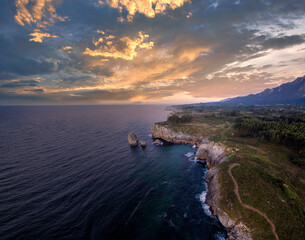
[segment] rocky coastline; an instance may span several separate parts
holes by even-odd
[[[151,132],[152,137],[156,139],[160,139],[164,140],[168,142],[179,143],[190,144],[198,146],[203,140],[204,142],[204,138],[200,138],[192,136],[187,135],[182,133],[178,133],[171,130],[167,125],[155,123],[152,127]]]
[[[233,220],[219,207],[220,194],[220,188],[218,180],[218,175],[219,171],[217,167],[220,164],[224,161],[228,161],[226,152],[226,148],[224,145],[210,141],[207,138],[190,136],[183,133],[176,132],[171,129],[169,125],[156,123],[152,127],[151,132],[151,136],[155,139],[160,139],[164,140],[168,142],[190,144],[195,145],[198,149],[196,153],[197,160],[206,161],[208,172],[206,176],[207,188],[206,202],[210,207],[211,213],[218,218],[222,225],[226,227],[228,235],[227,240],[248,240],[252,239],[246,226],[242,223],[238,223]]]

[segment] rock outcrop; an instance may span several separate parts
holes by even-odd
[[[196,157],[200,160],[206,160],[207,166],[208,169],[213,168],[211,167],[216,166],[225,160],[226,160],[226,148],[222,144],[211,142],[204,142],[206,143],[201,143],[199,146],[199,148],[196,153]]]
[[[163,145],[163,142],[161,140],[157,139],[154,141],[155,146],[156,145]]]
[[[168,142],[181,143],[188,144],[197,145],[204,139],[187,135],[183,133],[174,132],[168,125],[164,124],[157,123],[155,124],[154,124],[151,130],[151,134],[153,138],[159,138],[164,140]]]
[[[138,144],[138,139],[136,135],[132,132],[130,133],[129,133],[128,137],[128,141],[131,146],[137,146]]]

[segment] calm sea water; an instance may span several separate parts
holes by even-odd
[[[40,107],[0,107],[0,239],[74,239],[142,239],[223,239],[226,235],[226,231],[214,217],[210,216],[207,206],[203,204],[206,186],[204,182],[206,168],[200,164],[192,161],[185,154],[194,152],[191,146],[168,144],[156,147],[149,135],[152,123],[165,120],[169,112],[160,106],[56,106]],[[140,147],[132,148],[128,145],[127,136],[130,131],[134,131],[140,139],[147,141],[148,145],[144,150]]]

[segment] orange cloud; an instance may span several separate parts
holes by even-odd
[[[97,40],[93,40],[93,44],[96,46],[97,46],[101,43],[104,42],[103,38],[102,37]]]
[[[210,49],[206,47],[199,46],[197,47],[190,47],[179,50],[179,52],[177,54],[178,59],[181,61],[186,61],[191,62],[198,58],[200,55],[206,53],[210,51]]]
[[[130,62],[126,64],[122,62],[119,63],[113,68],[113,62],[103,63],[105,67],[110,67],[114,74],[104,79],[110,84],[118,88],[136,89],[147,92],[155,89],[161,90],[166,88],[179,87],[193,80],[189,76],[198,71],[201,66],[195,66],[190,62],[181,61],[177,58],[173,56],[169,56],[165,53],[163,48],[159,49],[156,47],[149,51],[149,55],[147,52],[139,52],[137,57]],[[102,64],[97,62],[90,62],[88,66],[92,65]]]
[[[63,21],[65,21],[66,18],[60,16],[56,14],[55,3],[59,1],[53,0],[16,0],[15,4],[17,9],[17,12],[15,16],[15,21],[22,26],[34,24],[39,28],[43,28],[49,25],[53,25],[54,24],[56,20]]]
[[[186,2],[190,2],[190,0],[107,0],[105,1],[110,7],[118,9],[121,13],[124,7],[128,12],[127,21],[132,21],[133,20],[133,16],[138,12],[143,14],[147,17],[152,18],[154,18],[156,14],[163,13],[168,9],[172,9],[173,10],[180,7],[186,3]],[[100,5],[105,3],[103,1],[99,1]],[[123,21],[124,19],[119,17],[119,21]]]
[[[32,38],[28,40],[31,41],[38,42],[42,43],[43,42],[43,38],[55,38],[59,37],[55,35],[51,35],[50,33],[44,33],[39,30],[40,29],[35,29],[33,33],[29,34]],[[63,50],[65,50],[64,48]]]
[[[70,46],[65,46],[60,49],[61,50],[71,50],[73,48]]]
[[[133,60],[134,58],[137,54],[137,49],[139,48],[150,49],[154,46],[154,42],[144,42],[147,37],[148,39],[149,35],[142,33],[144,32],[139,32],[137,38],[133,39],[132,39],[128,37],[124,37],[117,39],[115,36],[111,35],[104,38],[108,39],[112,39],[114,41],[108,41],[106,42],[96,50],[92,50],[88,48],[83,52],[84,55],[95,56],[97,56],[109,58],[120,58],[126,60]],[[104,41],[100,41],[101,37],[100,39],[96,41],[94,40],[93,42],[95,46],[97,46]],[[119,46],[124,46],[123,48]]]

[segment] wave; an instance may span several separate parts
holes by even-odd
[[[189,158],[193,156],[194,154],[194,152],[189,152],[184,155],[185,156]]]
[[[211,217],[214,216],[211,213],[209,205],[205,203],[206,199],[206,190],[204,191],[200,194],[199,199],[201,201],[202,207],[206,215],[207,215]]]
[[[225,234],[221,232],[217,232],[214,236],[215,236],[215,239],[220,240],[225,240],[226,239],[226,235]]]
[[[212,213],[211,213],[209,205],[207,204],[206,203],[207,186],[207,184],[205,181],[204,184],[205,190],[200,194],[199,199],[202,205],[203,211],[204,209],[205,214],[211,217],[213,217]],[[204,176],[204,180],[208,171],[206,168],[204,171],[204,175],[203,178]]]

